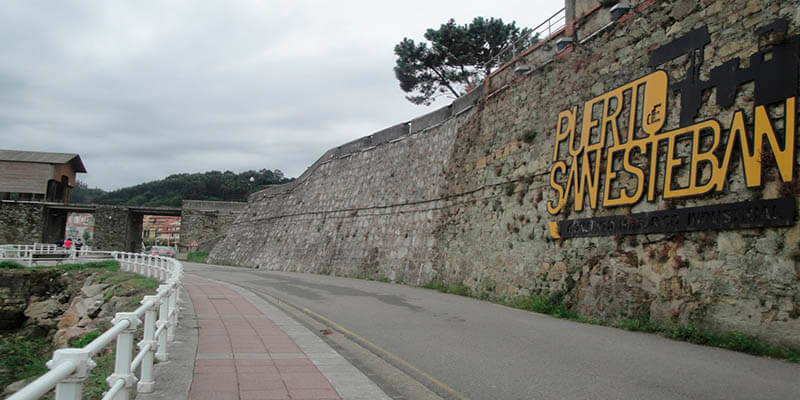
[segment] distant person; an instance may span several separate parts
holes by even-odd
[[[56,242],[56,246],[59,247],[63,247],[64,245],[64,240],[59,240]]]
[[[66,250],[70,250],[73,244],[73,240],[72,242],[71,238],[67,238],[66,241],[64,241],[63,245]]]
[[[81,250],[84,244],[83,243],[81,238],[78,238],[74,244],[75,246],[77,256],[80,256]]]

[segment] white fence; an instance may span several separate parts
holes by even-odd
[[[83,383],[88,377],[88,371],[96,365],[91,358],[116,339],[115,367],[113,374],[106,379],[110,388],[102,399],[128,400],[133,390],[144,393],[152,392],[155,384],[153,370],[154,359],[168,361],[168,344],[174,337],[178,314],[177,300],[183,273],[182,264],[175,259],[145,254],[88,251],[79,253],[73,249],[64,251],[48,245],[0,245],[0,261],[22,261],[31,265],[35,262],[57,262],[68,258],[82,262],[112,259],[119,263],[121,270],[135,273],[159,280],[161,284],[154,295],[144,297],[139,308],[132,312],[118,312],[112,321],[113,326],[83,348],[72,348],[56,350],[46,366],[51,370],[11,396],[6,400],[31,400],[36,399],[55,388],[55,400],[79,400],[82,396]],[[143,338],[138,344],[139,351],[134,355],[134,336],[142,323],[144,317]]]

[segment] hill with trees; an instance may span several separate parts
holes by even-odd
[[[84,183],[79,181],[71,193],[71,199],[73,203],[137,206],[149,206],[180,207],[183,200],[245,201],[249,194],[271,185],[289,182],[293,179],[286,179],[281,171],[263,169],[259,171],[245,171],[238,174],[230,171],[211,171],[203,173],[185,173],[171,175],[163,179],[107,192],[98,188],[90,188]],[[252,176],[253,182],[249,181]]]

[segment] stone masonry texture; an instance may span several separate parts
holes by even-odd
[[[181,226],[181,247],[188,247],[194,242],[198,243],[197,250],[202,251],[210,251],[215,244],[219,242],[239,215],[248,204],[241,202],[202,201],[194,200],[185,200],[182,205]]]
[[[0,244],[30,244],[42,242],[43,233],[44,205],[37,203],[33,203],[2,201],[0,204]]]
[[[641,201],[633,206],[589,208],[553,216],[546,209],[558,194],[549,186],[558,113],[655,71],[647,64],[653,50],[698,28],[707,27],[712,42],[705,47],[699,76],[708,80],[711,69],[739,56],[743,68],[751,55],[772,43],[755,32],[780,17],[788,21],[789,36],[800,34],[800,0],[779,1],[759,0],[650,0],[633,2],[632,12],[608,27],[610,15],[606,8],[578,16],[572,31],[576,44],[557,55],[549,42],[492,76],[474,106],[440,110],[409,125],[400,125],[377,141],[372,135],[328,151],[295,182],[256,193],[209,256],[212,261],[267,269],[381,278],[416,286],[435,280],[467,286],[473,293],[504,297],[535,295],[555,296],[585,316],[609,320],[648,318],[665,323],[690,323],[714,329],[742,331],[779,344],[800,345],[800,223],[790,227],[563,239],[551,239],[547,226],[550,221],[645,212],[798,195],[800,184],[782,184],[768,162],[763,186],[756,189],[746,187],[740,163],[732,167],[724,191],[688,199]],[[695,122],[716,117],[727,133],[734,110],[744,110],[746,121],[753,121],[753,83],[738,87],[733,108],[717,106],[712,91],[705,92]],[[682,80],[690,64],[689,57],[679,57],[658,67],[668,74],[671,84]],[[677,129],[680,119],[680,96],[669,90],[665,130]],[[516,77],[513,66],[528,63],[534,67],[531,73]],[[688,170],[678,168],[676,181],[688,182]],[[769,109],[770,116],[780,116],[781,109]],[[797,150],[791,166],[797,171]],[[679,145],[677,152],[688,152],[687,146]]]

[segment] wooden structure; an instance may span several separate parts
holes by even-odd
[[[77,173],[87,173],[79,154],[0,150],[0,200],[23,200],[68,203],[70,198],[70,189],[75,187]]]

